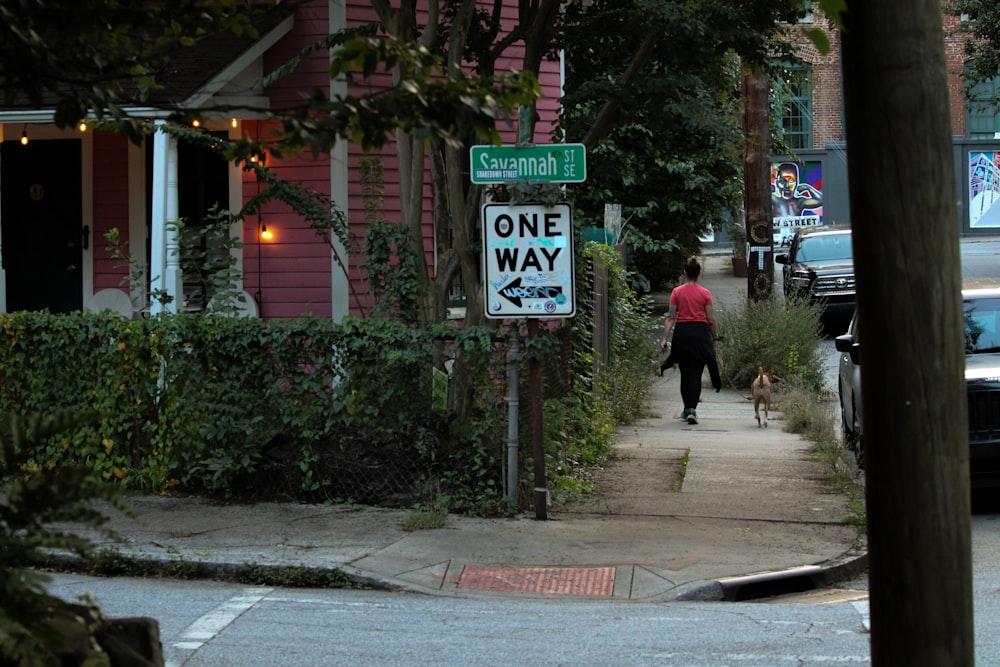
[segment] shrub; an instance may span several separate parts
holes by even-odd
[[[338,324],[317,317],[271,322],[207,313],[186,313],[133,321],[108,313],[17,312],[0,316],[0,411],[23,414],[45,410],[93,411],[97,420],[46,437],[24,454],[24,473],[84,465],[103,481],[159,492],[185,491],[235,498],[290,497],[311,501],[370,499],[386,492],[396,505],[408,493],[421,496],[438,488],[456,511],[489,515],[501,510],[506,453],[506,347],[494,328],[417,327],[381,318],[348,318]],[[647,307],[629,287],[629,278],[612,251],[611,256],[611,351],[600,378],[595,379],[586,306],[579,318],[536,336],[521,357],[522,396],[528,396],[526,362],[532,354],[542,365],[545,423],[544,442],[548,480],[560,488],[576,488],[579,470],[599,464],[610,450],[615,424],[628,421],[644,408],[653,353]],[[441,379],[452,362],[468,368],[468,383],[448,390],[473,402],[470,419],[460,421],[447,411]],[[368,488],[344,490],[342,470],[351,466],[372,471]],[[519,476],[522,483],[532,479],[531,446],[520,447]],[[521,443],[531,443],[530,409],[523,408],[519,425]],[[374,478],[395,473],[400,483],[386,485]]]
[[[21,414],[47,409],[97,412],[98,420],[51,436],[33,448],[25,462],[27,472],[84,463],[100,477],[129,486],[159,490],[177,488],[240,496],[279,442],[282,454],[295,457],[286,463],[301,468],[305,491],[316,491],[317,481],[311,467],[317,460],[310,445],[340,429],[393,429],[410,422],[438,427],[444,422],[433,409],[429,380],[436,340],[431,334],[381,320],[347,321],[338,327],[328,320],[310,319],[268,323],[252,319],[187,314],[132,321],[105,314],[76,313],[68,315],[22,312],[0,317],[0,410]]]
[[[740,388],[749,387],[759,368],[771,369],[775,376],[786,382],[797,382],[818,392],[824,385],[819,352],[822,339],[821,312],[818,307],[802,300],[780,300],[772,298],[758,303],[749,303],[743,308],[718,313],[719,331],[723,339],[716,344],[722,379],[730,386]]]
[[[580,304],[574,323],[574,348],[578,353],[574,360],[574,367],[579,377],[586,379],[597,400],[597,409],[606,412],[611,424],[628,423],[644,410],[649,392],[649,369],[652,360],[658,352],[653,334],[656,325],[652,320],[649,300],[638,295],[632,286],[634,281],[624,266],[620,251],[607,245],[588,243],[583,250],[583,265],[577,290]],[[608,267],[608,301],[609,357],[605,362],[600,377],[593,377],[593,349],[594,303],[590,296],[593,291],[593,269],[598,262]]]
[[[25,475],[29,454],[46,439],[67,430],[77,428],[87,419],[68,412],[58,412],[43,416],[36,414],[21,417],[9,415],[0,416],[0,665],[38,665],[69,664],[70,657],[76,653],[80,663],[87,657],[87,664],[109,664],[106,654],[93,638],[103,624],[99,609],[91,603],[68,604],[46,593],[45,586],[48,576],[24,567],[41,560],[53,550],[70,551],[82,557],[93,551],[90,541],[53,527],[57,523],[70,522],[94,528],[106,534],[106,517],[90,505],[91,500],[104,499],[123,509],[111,487],[102,483],[83,467],[43,468]]]

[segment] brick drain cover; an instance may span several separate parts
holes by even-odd
[[[526,568],[495,566],[465,565],[457,587],[462,588],[502,592],[517,592],[574,595],[595,595],[612,596],[614,591],[615,567],[587,568],[570,568],[542,567]]]

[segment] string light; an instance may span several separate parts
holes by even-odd
[[[198,120],[197,118],[192,121],[192,126],[196,128],[200,127],[201,124],[199,118]]]
[[[20,142],[23,145],[27,145],[29,141],[26,131],[26,123],[23,129],[21,137]]]
[[[78,126],[79,131],[82,132],[86,132],[87,130],[87,125],[85,120],[81,120]]]
[[[238,126],[238,121],[236,118],[232,118],[231,123],[231,127],[233,128],[237,128]]]
[[[272,232],[268,230],[266,224],[263,224],[261,228],[261,239],[267,241],[272,240],[273,236]]]

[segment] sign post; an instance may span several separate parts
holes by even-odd
[[[527,317],[529,339],[538,335],[538,319],[545,317],[572,317],[576,311],[575,288],[575,264],[571,207],[564,202],[548,206],[538,204],[517,206],[503,204],[485,204],[482,210],[484,261],[484,304],[486,317],[496,319]],[[545,486],[544,450],[542,436],[541,376],[538,360],[532,357],[529,361],[529,383],[532,388],[532,421],[536,519],[546,519],[548,494]],[[508,478],[516,476],[516,468],[508,471]]]
[[[511,205],[497,203],[482,206],[484,298],[485,317],[495,319],[526,318],[529,339],[538,335],[538,319],[572,317],[576,313],[574,240],[571,208],[567,203]],[[470,149],[471,179],[474,184],[498,184],[518,180],[549,183],[583,182],[586,178],[585,148],[582,144],[530,145],[530,108],[521,108],[518,146],[474,146]],[[540,362],[532,356],[528,364],[531,399],[534,471],[534,498],[536,519],[546,520],[548,495],[545,478]],[[515,359],[512,364],[509,398],[513,419],[509,424],[508,447],[507,496],[512,505],[516,505],[517,472],[516,418],[517,402]],[[511,326],[514,351],[517,347],[517,325]]]

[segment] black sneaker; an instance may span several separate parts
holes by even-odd
[[[688,423],[693,425],[698,423],[695,410],[691,410],[687,411],[686,419]]]

